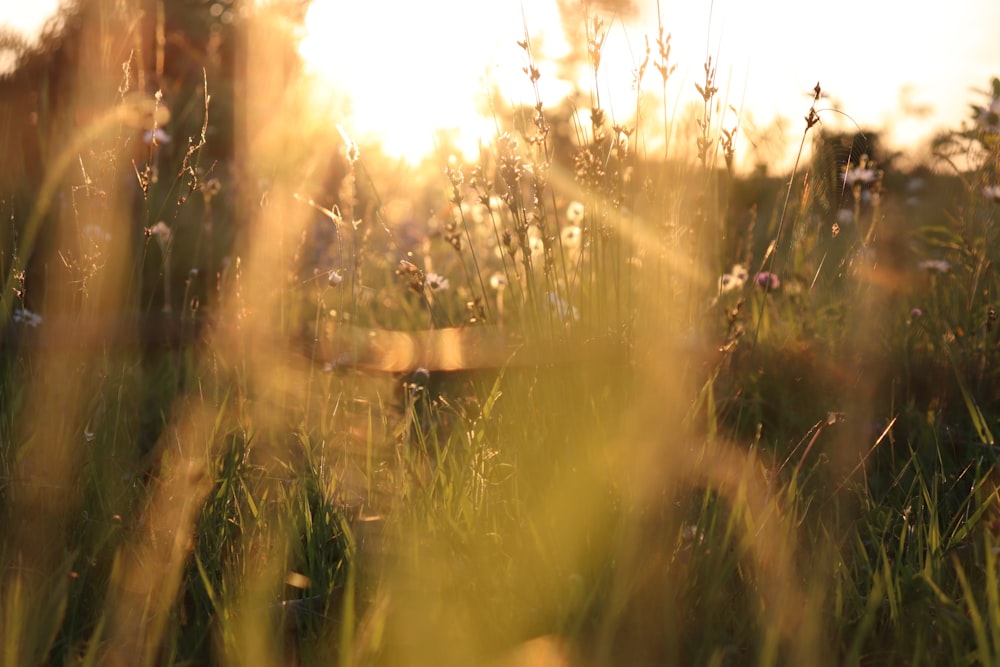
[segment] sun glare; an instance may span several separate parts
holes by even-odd
[[[535,103],[525,97],[524,53],[516,43],[525,36],[520,10],[513,6],[484,10],[480,4],[451,0],[439,0],[430,8],[421,2],[355,3],[314,2],[308,12],[300,51],[308,69],[325,89],[317,93],[344,117],[334,119],[357,141],[377,141],[386,153],[415,165],[441,146],[468,156],[477,156],[480,142],[487,142],[497,133],[492,111],[494,94],[505,95],[504,103]],[[524,17],[549,59],[562,56],[566,48],[554,2],[545,10]],[[545,91],[560,97],[565,91]],[[548,86],[556,81],[551,71]]]
[[[536,105],[536,93],[525,71],[529,55],[519,45],[528,30],[533,62],[540,72],[537,96],[549,108],[577,91],[577,123],[586,132],[590,107],[599,103],[612,123],[634,124],[638,106],[635,75],[645,55],[647,35],[652,42],[655,56],[656,17],[639,14],[631,22],[609,13],[598,14],[604,36],[600,68],[596,76],[588,63],[579,59],[571,70],[565,66],[572,39],[585,47],[587,37],[583,17],[577,17],[578,33],[568,37],[556,0],[531,3],[530,7],[518,2],[470,3],[459,0],[431,0],[427,3],[343,4],[316,0],[308,10],[300,51],[309,73],[316,78],[316,99],[329,108],[332,119],[356,141],[378,143],[385,153],[415,166],[441,148],[471,160],[497,135],[496,109]],[[706,45],[719,37],[709,35],[711,22],[707,11],[684,9],[673,12],[668,21],[685,34],[673,37],[671,61],[679,66],[668,92],[670,106],[688,101],[705,59]],[[650,64],[641,88],[658,108],[663,85]],[[662,144],[662,123],[642,132],[648,148]],[[729,85],[744,86],[743,81],[728,80]]]

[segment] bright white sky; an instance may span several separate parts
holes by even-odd
[[[992,76],[1000,76],[1000,0],[963,0],[946,7],[940,0],[840,0],[832,3],[795,0],[660,0],[665,27],[672,35],[672,61],[679,66],[667,94],[685,103],[695,97],[694,83],[701,80],[706,53],[718,64],[718,86],[729,103],[748,112],[743,133],[762,145],[768,143],[764,130],[777,114],[789,119],[785,140],[797,146],[810,100],[806,94],[818,80],[829,96],[819,107],[837,106],[866,128],[882,129],[896,147],[917,145],[942,127],[955,127],[969,116],[969,103],[986,101],[972,89],[985,90]],[[525,20],[539,61],[567,52],[554,0],[389,0],[375,1],[313,0],[301,50],[315,72],[350,94],[354,114],[335,119],[355,138],[380,137],[389,152],[414,159],[432,148],[434,128],[456,128],[460,143],[471,148],[480,136],[489,136],[491,124],[474,113],[485,104],[484,78],[496,84],[507,102],[534,104],[534,96],[521,71],[525,56],[515,42],[523,37]],[[643,14],[627,26],[606,15],[609,30],[599,85],[605,108],[619,116],[634,107],[631,76],[644,52],[644,34],[655,38],[656,0],[637,0]],[[30,33],[56,6],[59,0],[0,0],[0,22]],[[542,100],[554,104],[568,88],[555,80],[554,69],[542,63]],[[830,113],[820,115],[829,128],[850,129],[847,120]],[[773,171],[781,171],[788,154],[780,150],[771,158]],[[649,66],[644,89],[658,89],[657,73]],[[923,114],[906,113],[905,106],[927,109]]]
[[[835,105],[866,129],[880,129],[897,148],[922,144],[941,128],[954,128],[969,116],[969,103],[985,101],[972,91],[987,89],[991,76],[1000,76],[1000,0],[962,0],[947,7],[938,0],[838,0],[834,3],[788,0],[660,0],[665,28],[672,36],[672,61],[679,66],[667,94],[685,103],[695,97],[694,82],[702,80],[706,55],[713,56],[721,98],[749,113],[742,132],[763,147],[769,140],[764,131],[777,114],[789,119],[785,140],[797,148],[810,102],[808,94],[818,81],[831,98],[820,101],[821,108]],[[381,135],[397,153],[422,151],[407,144],[432,145],[429,131],[414,137],[418,126],[460,127],[475,144],[474,92],[483,92],[483,75],[498,85],[508,101],[533,104],[535,98],[521,70],[525,57],[515,42],[523,37],[524,21],[541,56],[558,57],[567,51],[554,0],[438,0],[356,3],[346,10],[340,0],[315,0],[302,53],[340,87],[355,91],[355,118],[343,124]],[[606,109],[622,114],[633,110],[632,74],[644,55],[644,36],[656,37],[656,0],[637,0],[642,14],[626,24],[605,16],[609,28],[598,86]],[[542,100],[554,103],[565,90],[543,66]],[[839,114],[823,113],[822,122],[833,129],[852,129],[852,123]],[[790,166],[792,147],[768,157],[774,172]],[[658,89],[657,72],[649,65],[643,89]]]

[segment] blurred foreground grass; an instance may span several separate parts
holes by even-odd
[[[296,9],[277,3],[242,14],[212,68],[166,76],[164,24],[175,40],[198,31],[150,10],[142,20],[93,1],[79,10],[80,67],[56,85],[36,127],[39,169],[8,132],[3,200],[5,289],[0,310],[0,499],[3,507],[0,642],[4,664],[917,664],[996,663],[1000,646],[993,431],[998,397],[996,311],[998,83],[969,126],[941,139],[940,156],[968,160],[968,168],[906,179],[820,131],[814,105],[802,130],[817,156],[786,179],[736,178],[727,168],[738,125],[722,127],[711,62],[696,90],[697,122],[672,140],[694,148],[689,161],[647,157],[645,126],[621,124],[599,108],[564,118],[543,103],[514,115],[477,165],[450,164],[432,185],[429,222],[407,212],[367,151],[304,112],[308,91],[287,38]],[[669,37],[661,31],[649,56],[646,87],[670,86]],[[578,129],[573,146],[556,146],[551,126],[560,121]],[[589,53],[597,70],[603,24],[592,23]]]

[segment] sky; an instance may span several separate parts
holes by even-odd
[[[679,66],[668,88],[669,108],[692,101],[708,55],[717,69],[719,100],[740,110],[741,150],[748,162],[763,156],[779,171],[789,163],[801,136],[810,102],[808,93],[818,81],[827,95],[818,105],[823,126],[833,130],[879,129],[892,146],[920,154],[922,144],[942,128],[954,128],[969,117],[969,103],[987,101],[973,90],[986,90],[992,76],[1000,76],[1000,0],[958,0],[947,5],[937,0],[838,0],[832,3],[781,0],[659,0],[661,16],[672,43],[671,61]],[[526,53],[515,42],[524,39],[526,25],[540,73],[540,96],[548,105],[557,102],[573,85],[559,80],[553,60],[568,52],[555,0],[386,0],[371,2],[313,0],[300,49],[311,71],[331,90],[349,91],[351,112],[333,119],[357,140],[381,139],[388,153],[414,160],[433,149],[436,130],[451,129],[459,146],[470,152],[494,131],[492,122],[477,112],[489,108],[491,91],[497,91],[503,102],[535,104],[535,93],[522,71]],[[624,123],[636,105],[631,76],[644,55],[644,36],[656,37],[657,0],[635,0],[636,13],[626,19],[602,13],[608,33],[596,85],[604,107]],[[56,6],[59,0],[0,0],[0,21],[30,35]],[[660,87],[650,66],[643,87],[648,90]],[[594,80],[581,75],[578,88],[593,92]],[[727,128],[736,121],[733,114],[721,120]]]
[[[1000,0],[959,0],[946,6],[938,0],[838,0],[834,4],[795,0],[659,0],[660,14],[672,43],[671,61],[679,66],[668,88],[668,107],[693,100],[708,55],[716,66],[719,100],[740,110],[740,134],[748,168],[762,156],[779,171],[790,166],[802,133],[813,87],[819,82],[826,95],[818,105],[823,126],[833,131],[880,130],[892,147],[909,150],[917,160],[934,134],[970,118],[970,103],[987,101],[974,90],[987,90],[991,77],[1000,75]],[[310,13],[303,49],[308,61],[338,87],[356,90],[354,125],[360,133],[373,132],[406,153],[406,142],[432,144],[428,131],[414,138],[413,129],[422,125],[462,128],[472,146],[478,133],[489,136],[491,124],[474,122],[473,110],[484,105],[485,91],[495,86],[508,102],[534,104],[534,93],[522,71],[526,57],[517,45],[526,25],[539,61],[564,55],[568,50],[554,0],[508,0],[357,3],[348,11],[336,0],[318,0]],[[656,40],[657,0],[635,0],[636,14],[625,18],[603,14],[608,35],[596,84],[605,108],[620,117],[634,110],[633,75],[645,52],[645,37]],[[555,80],[555,69],[542,67],[542,101],[557,101],[570,85]],[[644,84],[647,90],[660,87],[650,65]],[[592,76],[580,84],[588,91],[594,88]],[[735,123],[735,115],[721,120],[726,128]]]

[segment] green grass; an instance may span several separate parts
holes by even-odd
[[[996,135],[985,115],[939,144],[942,161],[968,160],[961,170],[925,170],[925,191],[907,203],[906,174],[888,166],[855,186],[841,187],[845,171],[826,150],[835,143],[808,108],[802,138],[818,156],[781,179],[736,176],[726,166],[734,128],[715,116],[714,67],[690,94],[699,111],[694,133],[658,109],[655,124],[677,129],[667,146],[691,162],[647,151],[659,129],[596,110],[570,146],[556,145],[551,123],[582,124],[558,106],[496,112],[501,133],[477,163],[418,177],[399,173],[317,120],[274,122],[304,106],[306,87],[288,74],[288,44],[272,36],[275,7],[239,26],[258,48],[246,54],[242,99],[204,70],[169,129],[195,137],[188,148],[161,149],[158,180],[130,185],[157,153],[131,163],[142,103],[124,107],[121,62],[91,61],[86,93],[63,90],[70,106],[50,109],[43,179],[11,178],[0,198],[12,228],[0,247],[5,280],[0,329],[0,648],[3,664],[525,664],[995,664],[1000,657],[1000,608],[996,453],[998,370],[996,202],[988,196],[1000,166]],[[414,332],[455,329],[493,345],[489,364],[393,374],[373,370],[404,354],[419,334],[374,350],[366,328]],[[660,36],[641,85],[674,90],[668,43]],[[90,38],[113,54],[129,29],[99,11]],[[97,110],[89,129],[66,144],[67,110]],[[396,213],[404,196],[436,212],[425,226]],[[214,123],[238,150],[210,155]],[[335,194],[321,184],[332,154],[342,177]],[[29,303],[43,313],[37,327],[23,320]],[[781,280],[765,290],[756,281],[765,270]],[[592,24],[592,59],[604,26]],[[216,120],[216,105],[242,112]]]

